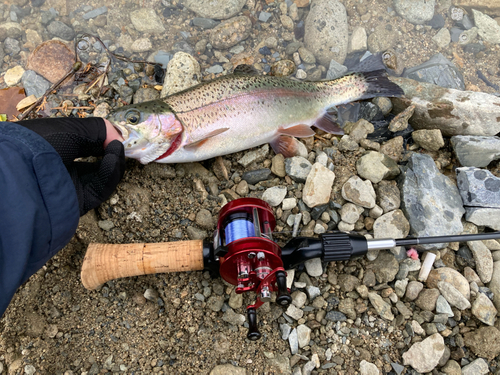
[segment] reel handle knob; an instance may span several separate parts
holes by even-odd
[[[249,340],[254,341],[260,339],[261,335],[257,327],[257,318],[256,309],[252,307],[247,309],[247,314],[249,326],[247,337]]]
[[[287,306],[292,302],[292,298],[289,292],[288,291],[286,284],[286,275],[284,271],[277,271],[275,275],[276,277],[276,281],[278,289],[278,292],[276,300],[277,303],[282,306]]]

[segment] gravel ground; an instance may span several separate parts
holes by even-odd
[[[223,166],[214,159],[192,165],[143,165],[128,159],[126,175],[113,196],[98,209],[81,218],[77,232],[71,242],[20,288],[0,322],[0,374],[91,374],[112,373],[135,374],[356,374],[416,374],[419,367],[407,363],[402,355],[417,343],[426,342],[431,348],[423,358],[439,353],[439,363],[420,373],[498,373],[499,342],[486,339],[500,335],[498,321],[486,326],[470,308],[449,307],[449,316],[437,311],[440,289],[427,283],[417,298],[409,295],[417,280],[420,264],[401,277],[404,259],[388,251],[350,261],[325,264],[313,261],[295,272],[292,293],[295,308],[286,312],[274,303],[266,303],[258,311],[261,340],[253,342],[246,339],[245,306],[254,302],[254,295],[235,295],[233,286],[204,272],[150,275],[110,281],[95,291],[87,291],[80,282],[80,270],[87,246],[90,242],[115,243],[178,241],[212,236],[219,210],[225,202],[239,196],[261,197],[270,187],[281,186],[296,203],[286,210],[280,202],[275,208],[279,245],[290,239],[292,228],[287,222],[291,215],[303,214],[300,230],[303,235],[316,235],[327,229],[342,228],[340,207],[347,204],[340,191],[350,177],[357,175],[356,162],[370,146],[346,148],[336,137],[321,133],[304,141],[305,157],[312,164],[324,157],[335,174],[329,207],[318,213],[301,202],[304,187],[267,146],[222,157]],[[224,7],[206,6],[207,1],[119,1],[104,6],[97,1],[17,0],[12,4],[0,4],[0,87],[17,86],[32,87],[15,68],[28,69],[28,58],[38,44],[54,37],[72,43],[78,32],[97,34],[114,51],[135,60],[152,60],[181,51],[191,54],[200,71],[192,80],[207,80],[229,72],[240,63],[248,63],[267,73],[278,60],[289,59],[297,65],[296,78],[323,79],[330,66],[319,64],[308,49],[290,48],[294,41],[304,42],[304,26],[310,8],[301,3],[240,0],[226,1]],[[484,42],[479,36],[473,41],[485,48],[472,54],[454,41],[441,48],[432,40],[438,30],[426,25],[414,25],[395,13],[393,1],[344,0],[349,34],[358,27],[364,28],[372,52],[391,50],[397,58],[396,72],[423,63],[439,51],[460,69],[467,90],[494,93],[499,90],[478,77],[478,69],[494,85],[499,85],[500,44]],[[114,72],[108,77],[111,90],[99,99],[83,96],[73,85],[49,97],[46,115],[63,115],[52,108],[71,98],[70,106],[108,103],[111,108],[130,101],[134,93],[134,102],[156,98],[163,87],[148,72],[114,61]],[[453,268],[466,277],[467,290],[482,287],[471,251],[452,245],[437,252],[436,268]],[[458,164],[447,138],[438,153],[415,148],[416,153],[432,156],[443,174],[455,179],[454,169]],[[373,233],[374,216],[363,207],[351,227],[361,233]],[[445,29],[456,26],[450,11],[451,1],[436,1],[435,14],[442,14]],[[268,168],[273,173],[258,182],[248,183],[246,173]],[[244,167],[239,160],[257,150],[263,155]],[[186,83],[179,72],[165,82],[174,88]],[[411,153],[399,146],[399,165],[405,165]],[[499,161],[494,161],[487,167],[495,176],[500,177]],[[473,296],[486,295],[489,305],[492,291],[476,289]],[[383,188],[384,182],[374,184],[379,204]],[[464,231],[485,229],[466,222]],[[223,8],[222,14],[212,15],[204,13]],[[391,155],[390,142],[381,152]],[[92,114],[93,108],[73,112]],[[442,338],[433,346],[427,339]],[[299,348],[291,344],[296,334]],[[231,18],[245,16],[250,22]]]

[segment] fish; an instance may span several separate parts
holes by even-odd
[[[288,78],[256,74],[246,66],[238,66],[233,73],[202,83],[185,90],[160,99],[124,106],[109,114],[108,119],[121,133],[126,157],[136,159],[143,164],[154,163],[184,163],[201,161],[241,151],[269,143],[275,152],[290,157],[298,154],[299,148],[297,138],[315,136],[313,126],[328,133],[342,135],[343,131],[335,121],[334,111],[335,106],[379,96],[398,97],[404,94],[400,87],[389,80],[384,69],[367,72],[353,72],[334,80],[324,81],[299,81]]]

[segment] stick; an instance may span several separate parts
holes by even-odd
[[[159,273],[204,270],[203,255],[203,240],[198,240],[157,243],[111,244],[102,244],[90,243],[82,267],[81,276],[82,282],[85,288],[92,290],[108,281],[123,277],[138,276]]]

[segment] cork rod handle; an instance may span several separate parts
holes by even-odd
[[[203,240],[192,240],[190,241],[179,241],[160,243],[109,244],[90,243],[82,267],[81,276],[82,282],[85,288],[92,290],[108,281],[119,278],[152,274],[156,273],[177,272],[203,270]]]

